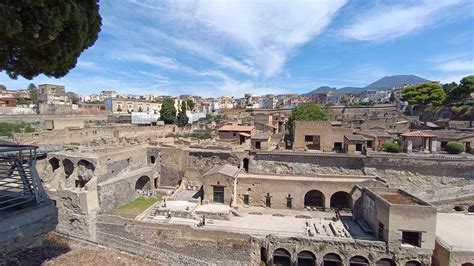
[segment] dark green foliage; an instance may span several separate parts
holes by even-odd
[[[166,97],[163,102],[160,112],[160,120],[164,121],[165,124],[175,124],[176,122],[176,109],[174,106],[174,101],[172,98],[168,97]]]
[[[177,120],[176,123],[178,127],[183,127],[187,125],[189,120],[189,119],[186,114],[186,103],[187,102],[183,101],[180,109],[177,116]]]
[[[395,94],[392,92],[390,95],[389,101],[391,102],[395,102],[396,100]]]
[[[446,102],[450,103],[461,102],[465,99],[469,97],[471,93],[474,93],[474,75],[470,75],[463,78],[460,82],[459,86],[456,86],[450,89],[447,96],[446,101]]]
[[[64,76],[77,64],[77,59],[84,50],[93,45],[98,37],[101,25],[101,18],[99,12],[98,0],[2,0],[0,4],[0,71],[5,71],[10,77],[15,79],[19,76],[29,79],[41,74],[51,77],[59,78]]]
[[[186,102],[188,109],[191,111],[194,109],[195,105],[194,101],[192,99],[188,99]]]
[[[6,86],[1,84],[0,85],[0,91],[4,91],[7,90]]]
[[[453,154],[459,154],[463,152],[464,150],[464,145],[462,143],[458,142],[448,142],[445,147],[445,149],[448,153]]]
[[[320,108],[317,104],[311,103],[305,103],[298,105],[292,112],[291,116],[289,118],[287,123],[287,127],[291,133],[293,130],[293,125],[294,121],[325,121],[329,120],[330,116],[329,115],[324,109]]]
[[[383,150],[387,152],[394,153],[400,153],[402,151],[402,147],[399,143],[395,142],[385,142],[383,145]]]
[[[411,104],[415,104],[426,105],[431,104],[436,105],[440,105],[445,101],[446,94],[440,84],[431,82],[426,82],[415,85],[409,86],[403,90],[402,95],[402,99],[406,101]]]
[[[450,91],[458,86],[459,85],[455,82],[450,82],[452,83],[447,83],[442,85],[442,87],[446,94],[448,95]]]

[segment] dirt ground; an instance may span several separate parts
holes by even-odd
[[[30,249],[5,257],[0,257],[0,266],[7,265],[69,265],[125,265],[168,265],[155,260],[137,256],[112,249],[84,242],[63,237],[55,233],[49,233],[42,246]]]

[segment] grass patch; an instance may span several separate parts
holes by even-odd
[[[134,218],[138,215],[140,214],[155,203],[161,201],[161,195],[157,194],[158,195],[150,196],[141,196],[130,202],[120,207],[114,211],[114,215],[115,214],[129,218]]]
[[[20,123],[21,124],[10,123],[0,122],[0,136],[10,136],[14,133],[18,133],[25,132],[30,133],[35,131],[36,130],[29,125],[30,124]]]

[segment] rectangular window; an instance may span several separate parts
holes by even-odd
[[[305,135],[305,142],[313,142],[313,136],[309,135]]]
[[[270,196],[267,194],[265,202],[265,206],[269,208],[271,207],[271,196]]]
[[[378,237],[380,240],[384,240],[384,224],[379,222],[378,231]]]
[[[256,141],[255,146],[256,149],[261,149],[261,142],[260,141]]]
[[[342,151],[342,142],[334,142],[334,151]]]
[[[372,148],[373,147],[373,143],[372,140],[368,140],[367,143],[367,148]]]
[[[402,231],[402,243],[407,244],[418,247],[421,247],[421,237],[422,233],[420,232],[406,231]]]
[[[216,203],[224,203],[224,187],[213,187],[213,202]]]
[[[243,199],[244,205],[249,205],[249,195],[243,195]]]

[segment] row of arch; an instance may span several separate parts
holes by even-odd
[[[351,196],[348,192],[342,191],[338,191],[331,195],[330,202],[330,207],[334,209],[352,209],[353,202]],[[317,190],[311,190],[305,194],[304,201],[304,207],[313,207],[319,209],[324,209],[325,205],[325,195],[321,191]]]
[[[67,178],[74,173],[75,168],[74,164],[71,160],[67,159],[63,159],[61,164],[62,164],[66,178]],[[82,166],[94,172],[95,168],[94,164],[84,159],[82,159],[78,161],[77,166]],[[60,168],[60,161],[58,158],[54,157],[50,159],[49,160],[49,164],[51,165],[53,173],[54,172]]]
[[[277,248],[273,253],[273,266],[292,266],[291,255],[287,250],[282,248]],[[316,266],[316,256],[310,251],[302,251],[297,254],[297,266]],[[341,256],[335,253],[329,253],[324,255],[322,259],[322,266],[343,266],[343,261]],[[369,260],[363,256],[356,255],[349,259],[349,266],[366,266],[370,265]],[[396,266],[395,261],[389,258],[383,258],[375,262],[375,266]],[[423,264],[416,260],[411,260],[407,262],[406,261],[405,266],[423,266]]]

